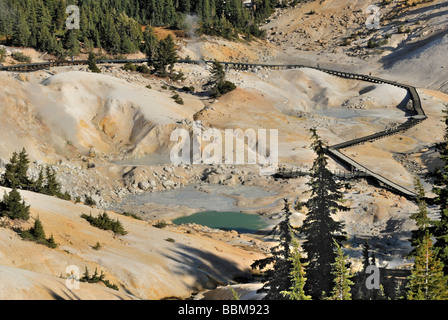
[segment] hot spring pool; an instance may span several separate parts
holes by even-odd
[[[202,212],[198,212],[189,216],[175,219],[172,222],[177,225],[189,223],[193,223],[217,229],[234,230],[238,231],[240,233],[254,233],[268,226],[268,225],[260,216],[253,214],[247,214],[239,212],[204,211]]]

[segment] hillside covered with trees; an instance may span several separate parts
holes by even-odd
[[[185,17],[194,15],[200,22],[197,32],[201,34],[218,35],[228,38],[234,38],[242,33],[247,39],[263,36],[263,32],[259,30],[259,25],[271,14],[276,6],[282,5],[279,0],[254,0],[249,7],[241,0],[153,0],[149,1],[141,0],[79,0],[75,1],[57,0],[28,0],[24,1],[12,0],[0,0],[0,34],[5,44],[26,47],[32,47],[55,55],[61,58],[65,56],[77,55],[82,48],[88,49],[101,47],[112,54],[123,54],[134,53],[140,50],[145,39],[143,26],[162,26],[177,29],[183,29],[188,28]],[[66,11],[67,7],[72,4],[79,6],[79,29],[67,29],[66,22],[69,15]]]

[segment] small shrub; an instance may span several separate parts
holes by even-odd
[[[177,103],[183,105],[184,103],[183,99],[178,95],[180,94],[174,94],[171,98]]]
[[[175,72],[171,74],[169,75],[171,76],[169,76],[172,81],[181,81],[185,80],[184,73],[179,71],[180,72]]]
[[[185,86],[181,89],[186,92],[193,93],[195,92],[195,90],[194,86],[191,86],[187,87],[189,86]]]
[[[225,81],[222,83],[217,85],[212,89],[211,93],[212,97],[216,98],[232,91],[236,89],[236,85],[233,83],[229,81]]]
[[[128,217],[131,217],[138,220],[142,220],[142,218],[135,214],[130,212],[126,212],[126,211],[122,213],[121,214]]]
[[[133,64],[130,62],[126,62],[122,68],[123,70],[128,71],[135,71],[137,70],[137,66]]]
[[[144,74],[149,74],[150,72],[150,70],[147,65],[143,64],[141,65],[140,65],[136,67],[136,71]]]
[[[372,49],[377,47],[378,45],[378,43],[372,39],[369,39],[367,46],[368,48]]]
[[[114,284],[110,283],[110,281],[105,279],[105,276],[102,270],[101,272],[98,276],[98,272],[96,268],[94,273],[91,277],[87,268],[87,266],[83,275],[79,280],[80,282],[93,283],[97,283],[102,282],[107,287],[115,290],[118,291],[118,286]]]
[[[45,231],[41,222],[39,219],[36,219],[34,225],[34,226],[27,230],[21,231],[20,235],[23,240],[36,242],[36,243],[45,245],[50,248],[55,248],[58,246],[57,245],[52,234],[50,238],[46,239]]]
[[[399,26],[397,29],[397,31],[399,34],[410,33],[411,31],[412,30],[408,27],[409,28],[405,28],[404,26]]]
[[[11,55],[16,61],[30,63],[31,61],[31,57],[21,52],[16,52]]]
[[[161,86],[162,89],[167,90],[168,89],[166,85]]]
[[[175,239],[172,238],[168,238],[164,240],[168,241],[166,242],[175,243],[176,242]]]
[[[146,87],[148,89],[152,89],[152,87],[149,83]]]
[[[95,200],[94,200],[89,196],[87,197],[86,198],[84,204],[88,206],[96,206],[96,204],[97,204]]]
[[[342,45],[346,46],[351,45],[352,41],[351,39],[347,38],[342,42]]]
[[[4,62],[6,57],[6,49],[4,48],[0,48],[0,63]]]
[[[96,246],[91,247],[95,250],[100,250],[101,249],[101,245],[98,241],[95,245]]]
[[[116,234],[122,235],[126,235],[127,233],[119,220],[113,220],[108,216],[106,212],[103,212],[103,214],[101,214],[97,217],[93,217],[90,213],[90,215],[82,214],[81,217],[85,219],[93,226],[103,230],[108,230],[112,231]]]
[[[165,228],[168,224],[167,223],[163,221],[160,221],[155,224],[153,226],[157,228],[161,229]]]

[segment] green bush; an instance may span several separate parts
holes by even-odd
[[[89,196],[87,197],[86,198],[84,204],[88,206],[96,206],[96,204],[97,204],[95,200],[94,200]]]
[[[229,81],[223,81],[225,82],[216,85],[211,91],[212,97],[216,98],[232,91],[236,89],[236,85],[233,83]]]
[[[6,53],[6,49],[4,48],[0,48],[0,63],[1,63],[5,61]]]
[[[106,212],[103,212],[103,214],[101,214],[97,217],[93,217],[91,214],[87,215],[82,213],[81,217],[85,219],[93,226],[103,230],[108,230],[112,231],[116,234],[122,235],[126,235],[127,233],[119,220],[113,220],[108,216]]]
[[[177,103],[183,105],[184,103],[183,99],[178,95],[180,94],[174,94],[171,98]]]
[[[161,229],[165,228],[168,224],[167,223],[163,221],[160,221],[155,224],[153,226],[157,228]]]
[[[21,52],[16,52],[11,55],[16,61],[30,63],[31,61],[31,57],[26,55]]]
[[[142,220],[143,219],[139,216],[131,212],[126,212],[126,211],[122,213],[121,214],[128,217],[131,217],[138,220]]]
[[[101,245],[98,241],[95,245],[96,246],[91,247],[95,250],[100,250],[101,249]]]
[[[143,64],[141,65],[140,65],[136,67],[136,71],[144,74],[149,74],[150,72],[150,70],[147,65]]]
[[[0,203],[0,217],[4,216],[8,217],[13,220],[17,219],[28,220],[30,216],[30,206],[26,205],[19,192],[15,188],[11,190],[9,194],[5,193],[3,199]]]
[[[372,39],[369,39],[367,47],[371,49],[376,48],[378,45],[378,43]]]
[[[109,288],[113,289],[117,291],[118,291],[118,286],[114,284],[110,283],[110,281],[105,279],[105,276],[102,270],[100,274],[98,276],[98,272],[96,267],[93,275],[91,277],[88,270],[86,266],[85,272],[81,278],[79,280],[80,282],[91,283],[97,283],[101,282]]]
[[[43,226],[40,220],[41,219],[36,219],[34,225],[34,226],[27,230],[22,231],[20,234],[21,238],[24,240],[36,242],[36,243],[45,245],[48,247],[52,248],[56,248],[58,246],[57,245],[52,234],[47,240]]]
[[[181,89],[186,92],[193,93],[195,92],[195,90],[194,86],[185,86]]]
[[[126,62],[122,68],[123,70],[128,71],[135,71],[137,70],[137,66],[133,64],[130,62]]]

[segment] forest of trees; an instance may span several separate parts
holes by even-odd
[[[102,48],[113,54],[125,54],[137,52],[145,46],[145,38],[142,26],[162,26],[180,29],[186,29],[185,16],[192,15],[198,17],[201,22],[197,32],[205,34],[222,36],[232,38],[239,34],[245,35],[249,40],[251,36],[261,37],[263,33],[259,28],[260,23],[264,21],[273,11],[276,6],[282,5],[279,0],[253,0],[257,10],[247,9],[241,0],[85,0],[0,0],[0,36],[8,44],[17,46],[30,47],[62,57],[77,55],[81,49]],[[70,16],[66,12],[67,6],[75,4],[80,8],[80,29],[66,29],[66,19]],[[296,4],[295,0],[289,4]]]

